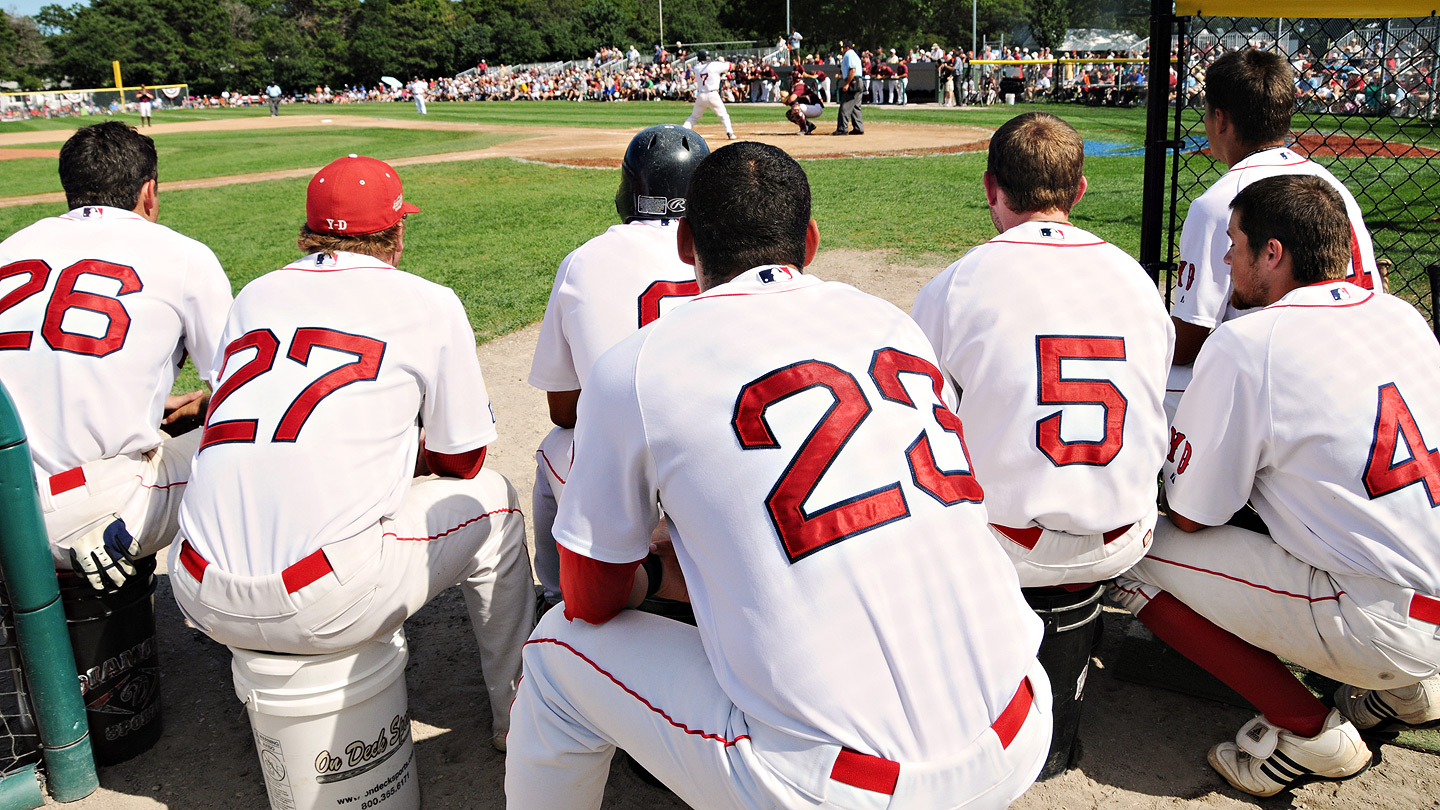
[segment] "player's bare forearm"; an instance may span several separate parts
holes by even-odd
[[[1176,342],[1172,365],[1188,365],[1193,364],[1201,348],[1212,330],[1206,327],[1186,322],[1172,316],[1176,334]]]
[[[574,429],[577,418],[578,401],[580,394],[580,389],[569,391],[553,391],[547,392],[547,402],[552,423],[562,428]]]

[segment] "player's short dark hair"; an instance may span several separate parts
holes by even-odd
[[[788,264],[800,269],[805,263],[805,238],[811,215],[811,192],[806,173],[794,159],[776,147],[756,142],[741,142],[714,151],[699,164],[689,183],[687,220],[694,239],[695,252],[710,286],[727,281],[751,268],[769,264]]]
[[[1230,207],[1239,213],[1237,224],[1248,240],[1253,258],[1257,256],[1270,239],[1276,239],[1291,255],[1294,281],[1309,284],[1345,277],[1350,259],[1352,235],[1350,223],[1343,199],[1336,189],[1319,177],[1304,175],[1280,175],[1257,181],[1244,189],[1230,202]]]
[[[1290,131],[1291,119],[1296,106],[1296,87],[1292,68],[1286,60],[1278,54],[1248,47],[1223,54],[1208,67],[1205,76],[1205,94],[1207,107],[1224,111],[1234,127],[1241,142],[1248,145],[1262,145],[1284,140]]]
[[[383,231],[366,234],[350,234],[342,235],[322,233],[310,229],[308,224],[302,224],[297,242],[297,246],[305,256],[315,253],[333,253],[339,251],[363,254],[387,261],[400,244],[400,238],[404,228],[404,217],[399,221]]]
[[[62,146],[59,157],[59,173],[69,207],[73,209],[85,206],[105,206],[133,210],[138,203],[141,190],[145,183],[157,179],[157,153],[153,140],[129,125],[117,120],[80,128]]]
[[[1058,117],[1048,113],[1033,112],[1017,116],[1004,124],[992,137],[988,149],[987,169],[1004,192],[1011,209],[1019,214],[1056,209],[1068,214],[1079,193],[1084,165],[1083,139],[1073,127]]]

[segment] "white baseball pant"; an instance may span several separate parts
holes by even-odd
[[[823,112],[823,105],[819,104],[801,104],[800,111],[804,118],[808,121],[818,118]]]
[[[497,734],[508,729],[509,710],[520,674],[521,649],[534,623],[534,598],[522,516],[515,489],[498,473],[484,469],[473,479],[417,478],[398,513],[355,537],[332,543],[280,573],[260,577],[234,576],[203,559],[185,542],[175,544],[168,563],[175,597],[187,618],[218,643],[248,649],[297,654],[341,652],[393,633],[402,623],[447,587],[461,586],[480,651],[480,666],[487,688]]]
[[[1016,529],[991,524],[991,531],[1015,565],[1021,586],[1026,588],[1091,583],[1112,579],[1130,569],[1145,553],[1150,546],[1157,518],[1156,508],[1152,505],[1145,517],[1128,526],[1101,534],[1077,535],[1040,528]]]
[[[1167,377],[1167,386],[1163,406],[1169,423],[1173,424],[1174,417],[1182,396],[1193,378],[1193,364],[1191,365],[1172,365]]]
[[[611,758],[618,746],[694,808],[735,810],[843,808],[847,810],[964,807],[968,810],[1006,807],[1030,786],[1048,750],[1051,729],[1049,681],[1037,662],[1027,675],[1034,698],[1008,747],[996,733],[985,733],[953,762],[902,763],[891,796],[833,779],[839,760],[863,769],[867,763],[894,763],[851,753],[842,756],[840,745],[803,740],[752,721],[720,689],[695,627],[629,609],[601,626],[567,621],[559,609],[546,613],[525,648],[525,676],[513,707],[506,765],[507,810],[592,810],[600,808]]]
[[[573,429],[554,427],[542,442],[536,453],[537,468],[532,495],[532,519],[534,530],[534,563],[536,574],[548,599],[560,598],[559,555],[553,535],[553,526],[558,506],[573,459]]]
[[[698,92],[690,115],[682,125],[688,129],[693,129],[694,124],[700,120],[706,109],[713,110],[720,119],[727,135],[733,135],[732,125],[724,103],[718,92]]]
[[[127,530],[138,540],[141,555],[153,555],[169,545],[178,532],[178,512],[202,431],[195,430],[169,439],[150,451],[95,461],[38,481],[39,496],[55,565],[59,569],[70,569],[70,544],[86,529],[105,516],[116,513],[124,520]]]
[[[1248,642],[1337,681],[1369,689],[1386,689],[1417,683],[1440,670],[1440,600],[1390,582],[1357,575],[1336,575],[1313,567],[1288,553],[1268,536],[1230,526],[1208,528],[1195,533],[1183,533],[1166,518],[1157,523],[1152,550],[1108,591],[1110,598],[1135,614],[1163,590],[1213,623]]]

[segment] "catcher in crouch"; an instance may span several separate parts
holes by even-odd
[[[781,93],[781,102],[788,106],[785,118],[799,126],[799,135],[810,135],[817,127],[812,121],[823,113],[824,106],[813,85],[806,80],[807,76],[802,72],[802,66],[797,63],[793,67],[795,79],[790,91]]]

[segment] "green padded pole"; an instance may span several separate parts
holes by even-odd
[[[32,810],[43,806],[44,800],[39,777],[33,764],[0,777],[0,807],[4,810]]]
[[[59,802],[77,801],[93,792],[99,784],[90,744],[86,714],[37,491],[24,431],[9,394],[0,384],[0,574],[8,589],[15,617],[17,644],[30,689],[52,796]]]

